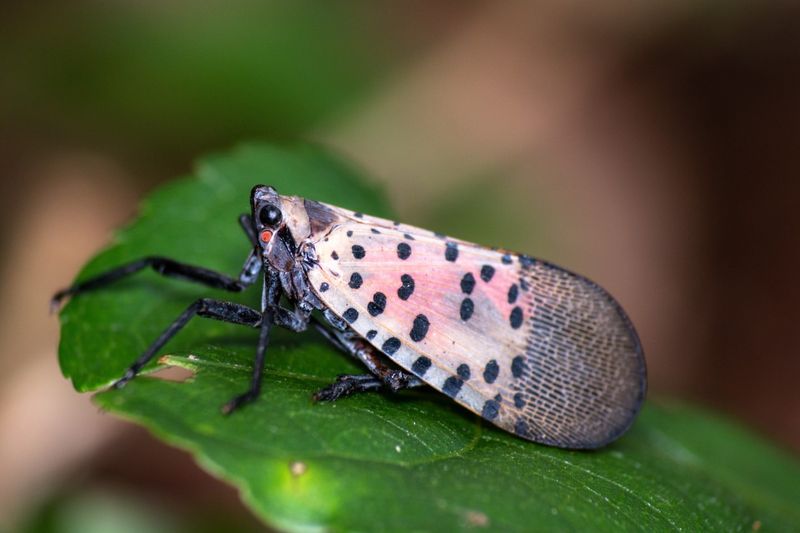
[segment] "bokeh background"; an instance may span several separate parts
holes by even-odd
[[[402,220],[487,244],[507,247],[552,260],[596,279],[618,297],[636,323],[646,349],[652,397],[677,398],[724,412],[788,449],[800,452],[800,309],[800,8],[797,3],[693,0],[650,3],[615,0],[593,3],[564,0],[515,1],[261,2],[116,1],[5,3],[0,21],[0,466],[0,526],[52,531],[175,530],[253,529],[258,527],[231,490],[198,469],[185,454],[168,448],[141,430],[102,414],[60,376],[56,359],[58,320],[46,314],[49,294],[70,281],[85,259],[109,241],[113,229],[134,216],[139,198],[165,180],[190,173],[193,159],[247,139],[318,141],[346,155],[386,188]]]

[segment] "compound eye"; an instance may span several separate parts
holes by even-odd
[[[282,214],[279,208],[271,204],[267,204],[260,209],[259,214],[259,220],[262,225],[269,226],[273,227],[278,225],[282,218]]]

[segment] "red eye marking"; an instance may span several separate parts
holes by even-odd
[[[271,239],[273,235],[273,231],[265,230],[261,232],[260,236],[260,240],[265,243],[268,243]]]

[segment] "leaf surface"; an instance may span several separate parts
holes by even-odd
[[[190,451],[202,467],[239,488],[245,501],[267,524],[286,530],[399,530],[442,531],[462,529],[513,531],[550,530],[662,530],[775,531],[800,529],[800,468],[794,459],[733,424],[685,406],[648,404],[630,432],[612,445],[595,452],[566,451],[525,442],[487,424],[432,390],[408,391],[396,395],[364,394],[329,404],[312,404],[311,394],[331,382],[338,374],[364,372],[356,363],[327,345],[315,331],[298,334],[275,331],[267,359],[263,394],[256,403],[226,418],[219,413],[220,405],[247,387],[258,332],[222,323],[195,318],[165,349],[161,363],[190,369],[194,377],[181,383],[142,375],[122,390],[100,392],[95,399],[103,408],[150,428],[159,438]],[[236,275],[248,251],[248,243],[235,220],[247,208],[249,189],[258,182],[273,185],[283,194],[295,194],[381,216],[391,216],[383,196],[346,165],[316,148],[249,144],[199,162],[194,176],[165,186],[146,200],[139,217],[81,271],[79,279],[143,255],[161,254]],[[234,296],[143,272],[106,290],[77,297],[62,310],[61,369],[79,391],[92,391],[108,386],[187,305],[200,296],[231,299],[258,306],[258,287]]]

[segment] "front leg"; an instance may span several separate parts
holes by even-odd
[[[237,279],[225,274],[201,267],[180,262],[169,258],[158,256],[151,256],[132,261],[61,290],[54,295],[51,300],[51,311],[57,311],[63,300],[69,297],[103,288],[148,267],[162,276],[182,279],[201,284],[213,288],[234,292],[240,292],[244,290],[257,280],[262,267],[262,263],[249,216],[241,215],[240,223],[254,246],[244,263]]]
[[[233,398],[223,406],[222,411],[226,415],[230,414],[242,406],[256,399],[260,393],[263,376],[263,371],[265,356],[269,341],[270,332],[275,319],[281,295],[281,289],[278,274],[269,268],[264,275],[262,294],[262,315],[259,325],[260,331],[250,386],[247,391]]]

